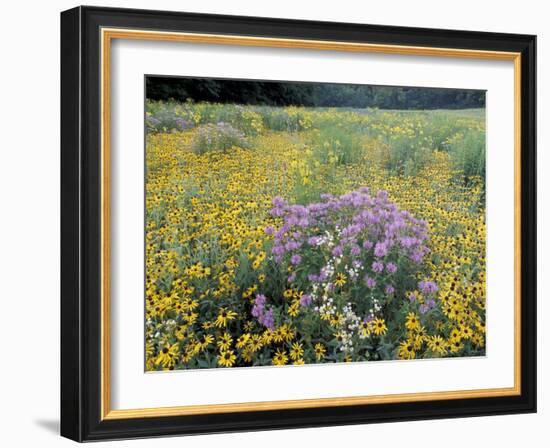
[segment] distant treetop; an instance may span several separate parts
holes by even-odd
[[[485,107],[485,91],[481,90],[368,85],[325,83],[238,80],[205,78],[191,78],[148,76],[146,80],[146,95],[148,99],[202,102],[277,106],[340,107],[360,108],[373,107],[383,109],[460,109]]]

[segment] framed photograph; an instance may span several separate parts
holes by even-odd
[[[536,363],[535,36],[88,7],[79,7],[61,13],[62,329],[61,434],[78,441],[536,412]]]

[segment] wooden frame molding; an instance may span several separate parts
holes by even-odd
[[[102,271],[102,329],[101,333],[102,391],[102,419],[143,418],[268,410],[295,409],[389,403],[400,403],[420,401],[512,396],[521,394],[520,360],[521,356],[521,274],[519,261],[521,257],[521,157],[521,53],[509,52],[372,44],[290,39],[259,38],[255,37],[147,31],[131,29],[101,28],[102,92],[102,151],[102,252],[103,256]],[[514,61],[514,109],[515,197],[514,248],[515,252],[514,333],[514,387],[505,388],[383,395],[238,403],[211,405],[199,405],[119,410],[110,408],[110,316],[110,164],[110,49],[113,39],[194,43],[218,45],[229,45],[304,49],[326,51],[360,52],[437,57],[450,57]]]

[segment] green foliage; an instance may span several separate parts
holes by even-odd
[[[339,126],[333,126],[319,129],[312,133],[311,141],[311,145],[314,149],[314,154],[321,164],[349,165],[359,163],[361,160],[363,152],[359,135]]]
[[[384,167],[394,174],[410,176],[414,175],[426,165],[432,152],[429,148],[418,143],[415,137],[401,136],[391,140],[386,158],[384,162]]]
[[[475,176],[485,179],[485,167],[486,163],[485,154],[485,133],[480,131],[457,134],[448,144],[449,151],[456,169],[462,173],[468,178]]]
[[[456,168],[463,171],[467,177],[475,175],[484,176],[485,152],[484,142],[485,138],[485,126],[482,112],[477,110],[455,111],[442,110],[417,112],[401,111],[394,111],[390,112],[373,110],[368,113],[368,122],[365,129],[367,134],[378,139],[385,151],[382,157],[383,163],[386,169],[395,174],[406,175],[414,175],[425,166],[434,151],[452,152]]]
[[[367,151],[363,142],[366,137],[377,141],[375,149],[380,153],[379,159],[385,169],[394,174],[411,176],[416,174],[426,165],[433,151],[443,151],[451,154],[456,169],[463,173],[466,178],[485,175],[485,129],[482,110],[473,109],[462,111],[387,111],[376,109],[354,109],[254,106],[246,106],[230,104],[164,102],[147,100],[146,105],[146,126],[149,133],[185,131],[198,127],[194,132],[193,148],[196,153],[201,154],[210,151],[226,151],[232,146],[246,147],[249,138],[258,136],[265,131],[296,133],[303,136],[306,143],[313,151],[313,158],[323,165],[345,166],[358,163]],[[308,185],[305,199],[312,200],[312,188]],[[298,191],[298,199],[302,196]]]
[[[255,108],[258,113],[262,116],[264,126],[269,129],[275,131],[296,132],[306,130],[311,127],[311,121],[308,115],[303,108],[289,107],[291,108],[277,108],[265,106],[263,107],[260,106]]]
[[[147,133],[167,132],[172,131],[183,131],[193,127],[194,123],[186,119],[182,116],[176,113],[176,111],[168,108],[157,108],[156,112],[147,112],[145,122]]]

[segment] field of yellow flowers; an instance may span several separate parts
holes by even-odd
[[[146,371],[158,370],[344,362],[485,355],[485,111],[396,111],[247,106],[164,102],[147,102],[146,123]]]

